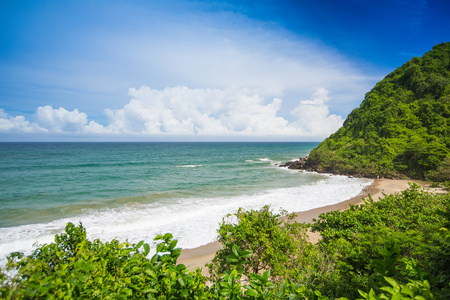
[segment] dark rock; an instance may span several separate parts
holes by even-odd
[[[306,162],[307,158],[307,157],[303,158],[300,158],[299,160],[288,162],[284,164],[280,165],[280,167],[287,167],[288,169],[301,170],[306,170],[307,168]]]

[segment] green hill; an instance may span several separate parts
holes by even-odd
[[[392,177],[407,177],[443,181],[450,181],[450,42],[436,45],[420,58],[415,57],[388,75],[373,88],[366,96],[360,107],[353,110],[339,130],[324,141],[312,151],[306,162],[308,168],[323,172],[373,177],[379,176]]]

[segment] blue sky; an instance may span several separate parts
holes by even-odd
[[[376,82],[414,56],[421,56],[435,45],[450,40],[450,1],[405,0],[377,1],[366,0],[328,1],[311,0],[287,1],[283,0],[237,1],[11,1],[0,2],[0,141],[176,141],[180,140],[205,141],[235,140],[274,141],[320,141],[339,128],[351,110],[357,107]]]

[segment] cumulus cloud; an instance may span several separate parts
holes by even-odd
[[[105,133],[103,126],[93,121],[88,122],[88,118],[86,113],[80,112],[76,109],[69,111],[62,107],[54,110],[52,106],[46,105],[48,106],[38,107],[35,114],[37,121],[41,127],[50,132],[55,133],[74,133],[78,134],[82,133],[86,134]]]
[[[310,100],[302,100],[298,106],[290,113],[298,119],[288,126],[299,129],[309,136],[327,136],[334,132],[340,127],[341,127],[344,121],[342,117],[334,114],[330,114],[328,106],[326,103],[330,100],[327,89],[319,88],[312,96]]]
[[[48,106],[38,107],[35,113],[36,122],[27,121],[24,116],[18,116],[14,117],[10,116],[2,109],[0,109],[0,133],[36,133],[59,134],[102,134],[106,133],[103,126],[94,121],[88,122],[86,114],[75,109],[73,111],[69,111],[61,107],[54,110],[52,106],[46,105]]]
[[[193,89],[183,86],[165,88],[161,90],[153,89],[147,86],[129,89],[130,101],[120,109],[104,109],[109,122],[104,126],[94,121],[89,122],[87,114],[76,109],[69,111],[62,107],[55,109],[51,106],[38,107],[35,114],[35,123],[28,122],[23,116],[10,117],[4,111],[0,109],[0,132],[21,132],[25,133],[36,132],[66,135],[77,135],[136,136],[140,137],[157,136],[226,137],[256,137],[269,139],[275,137],[285,138],[294,137],[300,140],[305,137],[321,139],[332,133],[342,125],[343,121],[342,117],[330,113],[327,102],[331,100],[326,89],[320,88],[307,100],[301,100],[291,113],[295,120],[291,122],[280,116],[279,112],[283,104],[282,98],[272,98],[268,99],[253,89],[234,86],[223,89],[206,88],[202,89]]]
[[[277,112],[280,108],[282,100],[276,98],[265,104],[265,99],[258,94],[254,90],[234,87],[226,89],[190,89],[186,87],[176,87],[157,90],[144,86],[138,89],[130,89],[131,101],[120,110],[106,110],[110,122],[107,129],[115,133],[163,134],[190,135],[214,135],[218,136],[239,135],[259,136],[274,135],[282,135],[287,123],[285,119],[277,116]]]
[[[81,113],[76,109],[71,112],[61,107],[58,109],[54,109],[48,105],[43,107],[38,107],[36,114],[37,119],[39,123],[50,131],[58,132],[62,132],[66,131],[71,132],[77,132],[81,131],[87,122],[87,116],[85,113]]]
[[[47,131],[39,126],[38,124],[27,121],[24,116],[19,116],[13,117],[8,115],[4,110],[5,109],[0,109],[0,133],[34,133],[38,132],[42,133]]]

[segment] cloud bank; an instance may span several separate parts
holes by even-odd
[[[183,86],[171,87],[160,90],[144,86],[129,89],[130,101],[120,109],[104,109],[108,121],[103,125],[93,120],[89,121],[88,115],[76,109],[70,111],[62,107],[54,108],[49,105],[37,107],[31,121],[22,116],[11,116],[0,108],[0,134],[32,134],[57,136],[106,137],[113,139],[132,136],[140,139],[157,140],[162,138],[183,136],[192,138],[211,137],[232,139],[251,138],[257,138],[269,140],[273,138],[282,139],[294,138],[300,140],[322,139],[334,132],[343,124],[343,117],[330,113],[327,102],[331,100],[325,88],[318,88],[309,99],[299,101],[291,113],[294,120],[290,121],[279,115],[284,101],[279,98],[267,99],[254,89],[233,86],[225,89],[202,88],[194,89]]]
[[[231,88],[251,89],[264,100],[278,98],[284,100],[276,115],[292,123],[295,118],[291,113],[298,105],[299,99],[308,99],[318,88],[326,88],[334,100],[326,103],[331,113],[344,116],[359,104],[364,95],[379,77],[368,72],[370,66],[360,61],[354,61],[342,55],[338,50],[315,38],[293,32],[276,23],[250,18],[238,11],[223,9],[210,9],[208,5],[197,5],[190,1],[172,5],[118,1],[104,6],[94,1],[88,5],[75,2],[69,8],[57,1],[44,8],[37,5],[32,10],[34,18],[21,18],[24,32],[13,32],[16,43],[31,45],[18,51],[10,49],[10,58],[0,62],[0,107],[24,115],[46,105],[56,108],[62,107],[71,112],[75,109],[108,128],[109,114],[104,114],[104,108],[116,110],[124,107],[128,100],[126,93],[129,87],[151,86],[154,90],[167,91],[176,86],[186,86],[197,91],[209,88],[225,91]],[[52,130],[50,124],[26,116],[29,121],[38,124],[41,128]],[[233,126],[221,123],[227,130],[236,131]],[[215,120],[226,122],[214,115]],[[18,21],[11,17],[12,25]],[[82,131],[84,127],[69,131]],[[200,126],[200,131],[207,130]]]

